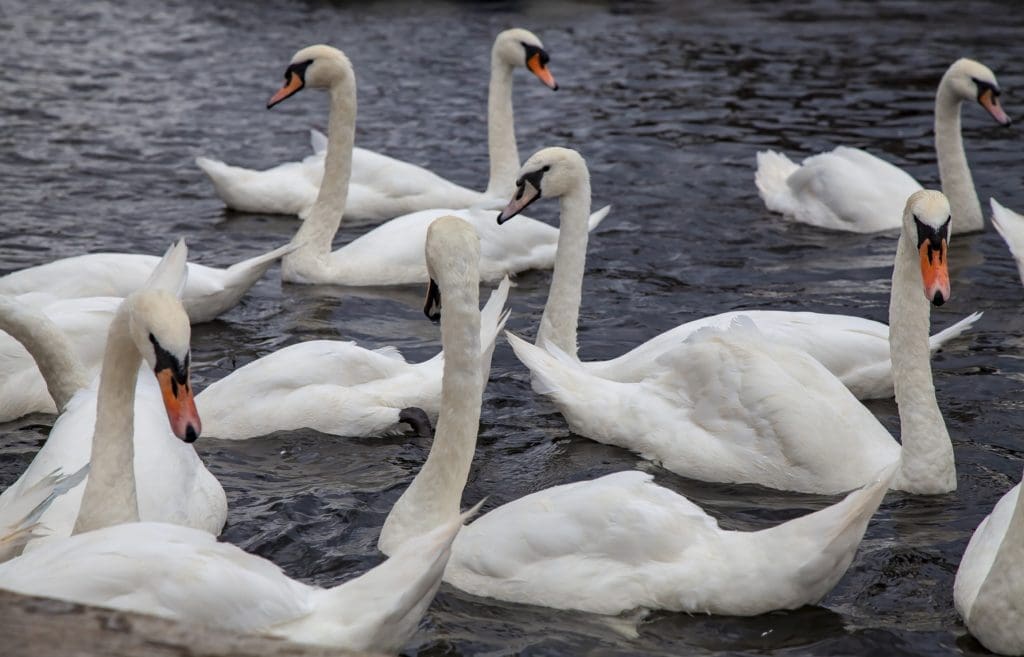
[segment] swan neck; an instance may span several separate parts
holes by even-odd
[[[134,457],[133,429],[134,425],[134,404],[137,375],[142,358],[129,333],[129,302],[125,301],[115,315],[110,327],[100,377],[97,400],[95,428],[92,443],[89,474],[74,530],[75,534],[118,524],[139,521],[133,461]]]
[[[546,302],[536,340],[537,346],[544,348],[545,342],[550,342],[574,358],[577,353],[577,331],[587,251],[591,197],[589,182],[584,180],[577,188],[561,197],[559,232],[555,263],[548,298]]]
[[[935,145],[938,162],[942,190],[948,197],[954,219],[952,230],[958,232],[976,232],[984,229],[983,214],[963,146],[961,128],[961,100],[948,81],[947,74],[940,83],[936,98],[935,111]]]
[[[925,295],[916,251],[905,236],[900,236],[893,276],[889,315],[890,327],[890,348],[896,400],[900,416],[902,453],[901,468],[893,488],[923,494],[936,494],[956,490],[956,477],[953,450],[946,426],[937,403],[930,362],[929,337],[930,304]]]
[[[86,387],[88,383],[87,374],[70,341],[61,329],[42,313],[7,297],[0,297],[0,331],[6,332],[26,349],[38,367],[59,413],[77,391]]]
[[[462,492],[467,480],[476,445],[480,414],[483,379],[480,364],[480,320],[478,274],[474,268],[460,286],[442,287],[441,331],[444,360],[440,412],[429,454],[422,468],[392,509],[382,529],[379,545],[383,552],[390,554],[407,540],[432,530],[459,513]]]
[[[325,156],[324,174],[317,197],[308,217],[303,221],[292,242],[300,245],[298,249],[283,257],[283,267],[289,269],[316,266],[330,256],[334,237],[340,225],[347,199],[352,162],[357,105],[354,74],[350,74],[333,85],[329,91],[331,103],[328,124],[328,144]]]
[[[488,149],[490,169],[489,180],[486,194],[504,199],[511,197],[514,191],[514,183],[520,164],[515,133],[512,97],[513,68],[499,58],[496,52],[492,52],[491,73],[488,100]]]

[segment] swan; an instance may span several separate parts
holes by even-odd
[[[75,473],[66,476],[58,469],[41,479],[30,487],[14,503],[0,510],[0,563],[20,555],[28,543],[47,534],[49,530],[39,519],[54,501],[69,490],[81,483],[88,471],[88,466],[84,466]]]
[[[492,48],[487,122],[490,177],[486,191],[481,193],[458,185],[422,167],[362,148],[354,148],[349,193],[344,213],[351,219],[382,220],[417,211],[439,207],[465,208],[475,206],[496,206],[513,191],[513,182],[519,162],[514,126],[512,98],[513,72],[523,66],[554,91],[559,87],[548,67],[549,57],[538,37],[525,29],[514,28],[498,33]],[[196,163],[210,179],[217,193],[229,208],[248,212],[294,214],[305,219],[315,201],[324,173],[324,141],[315,132],[312,136],[315,153],[300,162],[285,163],[264,171],[247,170],[204,157],[197,158]]]
[[[1024,504],[1020,504],[1020,483],[999,499],[991,513],[979,525],[966,548],[955,578],[953,595],[956,609],[972,634],[989,650],[1004,655],[1024,655],[1024,610],[1021,605],[1024,595],[1024,582],[1022,576],[1024,561]]]
[[[992,211],[992,223],[1008,246],[1016,262],[1022,283],[1024,283],[1024,215],[1019,214],[1001,205],[994,199],[989,198]]]
[[[157,256],[138,254],[112,253],[96,253],[65,258],[0,276],[0,294],[13,296],[42,292],[45,299],[93,297],[125,297],[143,285],[161,259]],[[245,260],[225,269],[210,267],[192,263],[188,263],[188,278],[184,293],[183,302],[193,324],[211,321],[239,303],[242,297],[274,262],[293,249],[292,245],[286,245],[273,251]]]
[[[480,277],[486,282],[497,282],[506,275],[529,269],[552,267],[558,236],[557,229],[532,219],[526,221],[512,232],[504,233],[494,225],[492,212],[478,209],[462,210],[424,210],[396,218],[379,226],[332,253],[332,242],[344,212],[351,167],[356,111],[356,89],[354,72],[348,59],[341,51],[326,45],[314,45],[295,53],[285,74],[285,84],[267,103],[272,107],[306,87],[329,89],[331,101],[328,136],[330,142],[325,159],[325,180],[331,182],[322,186],[308,218],[300,225],[292,242],[295,249],[282,258],[282,279],[291,283],[378,286],[426,283],[428,278],[424,258],[424,241],[429,224],[439,216],[447,214],[462,217],[476,228],[481,238],[485,264]],[[592,231],[608,213],[607,207],[591,216],[588,225]]]
[[[92,439],[91,469],[71,536],[43,544],[0,565],[0,587],[8,590],[150,614],[239,632],[258,632],[298,641],[335,645],[355,649],[396,653],[415,631],[439,584],[453,540],[463,520],[458,513],[398,550],[390,560],[341,585],[324,590],[291,579],[271,562],[216,540],[214,536],[194,528],[159,522],[140,522],[145,499],[135,485],[153,474],[134,468],[131,397],[140,359],[146,361],[162,384],[166,384],[167,421],[180,438],[196,440],[201,425],[191,401],[188,378],[189,322],[181,304],[164,290],[145,289],[128,296],[112,325],[110,343],[101,378],[102,395]],[[186,474],[172,470],[161,474],[177,477]],[[165,429],[159,440],[171,442]]]
[[[864,233],[900,228],[898,220],[906,198],[923,187],[909,175],[885,161],[860,149],[841,146],[832,151],[809,157],[799,167],[780,152],[764,151],[758,153],[755,181],[761,196],[769,210],[783,214],[789,219],[825,228]],[[952,64],[941,79],[935,101],[935,145],[942,188],[948,197],[960,232],[976,232],[984,229],[984,220],[963,147],[960,123],[960,108],[963,101],[976,100],[1000,125],[1009,126],[1011,121],[999,103],[1000,88],[993,72],[981,63],[962,57]]]
[[[288,346],[248,364],[209,386],[195,398],[204,426],[204,435],[225,439],[245,439],[277,431],[311,428],[324,433],[355,437],[377,436],[397,433],[399,423],[407,423],[422,434],[429,431],[429,424],[420,413],[435,419],[439,410],[444,352],[422,363],[407,363],[393,346],[371,351],[350,342],[318,340]],[[509,315],[503,311],[510,284],[507,277],[493,293],[482,311],[482,372],[488,372],[496,338]]]
[[[727,531],[688,499],[655,484],[651,474],[628,471],[546,489],[496,508],[465,528],[455,540],[444,580],[469,593],[508,601],[613,615],[636,608],[746,615],[813,604],[825,596],[845,572],[896,468],[889,466],[876,481],[828,508],[759,532]],[[383,553],[392,554],[458,508],[476,445],[483,385],[480,363],[477,264],[481,249],[472,228],[455,217],[444,217],[431,224],[426,246],[432,281],[427,310],[431,314],[439,307],[445,360],[441,410],[433,445],[423,467],[391,510],[377,542]]]
[[[652,338],[622,355],[606,361],[592,361],[579,364],[596,377],[621,382],[640,382],[656,368],[658,359],[698,330],[707,327],[727,328],[739,317],[744,316],[753,321],[759,331],[771,340],[809,353],[837,377],[860,399],[887,398],[893,396],[888,327],[882,323],[847,315],[790,311],[742,310],[728,312],[687,322]],[[580,220],[590,211],[590,183],[586,162],[575,150],[549,147],[538,152],[522,168],[520,192],[498,219],[505,222],[540,197],[561,197],[560,239],[550,291],[537,335],[536,344],[550,343],[575,359],[577,348],[577,328],[587,247],[587,233]],[[929,338],[929,348],[933,352],[974,324],[982,314],[976,313]]]
[[[57,407],[62,411],[44,444],[23,474],[0,495],[0,519],[23,503],[40,482],[56,471],[75,473],[90,460],[89,436],[94,425],[102,429],[101,436],[133,426],[134,446],[130,453],[111,447],[108,457],[120,462],[131,458],[142,482],[138,492],[139,511],[144,519],[178,523],[218,535],[226,520],[227,508],[224,489],[206,468],[191,445],[168,438],[168,416],[172,416],[172,430],[178,437],[194,440],[198,427],[189,376],[188,332],[152,332],[154,344],[140,322],[174,321],[178,317],[173,310],[181,305],[174,296],[184,282],[187,248],[179,241],[166,255],[142,289],[124,301],[111,321],[104,359],[105,373],[90,381],[65,336],[39,312],[0,296],[0,326],[22,341],[39,365]],[[77,486],[54,500],[39,518],[50,533],[32,542],[28,548],[70,535],[85,500],[84,486]],[[146,368],[157,374],[138,376],[140,348]],[[86,487],[94,480],[94,474],[87,478]]]
[[[586,241],[572,225],[586,212],[589,184],[584,161],[574,150],[543,150],[524,165],[520,192],[499,218],[506,219],[538,197],[562,197],[562,259],[556,267],[535,347],[510,334],[512,349],[533,374],[535,390],[552,398],[575,433],[633,450],[684,476],[711,481],[755,483],[778,489],[837,494],[872,481],[878,471],[901,456],[900,445],[834,374],[788,332],[776,343],[772,325],[757,314],[736,318],[726,330],[707,324],[656,354],[639,348],[644,370],[625,368],[626,380],[619,380],[612,360],[589,367],[576,358],[576,325],[580,300]],[[929,359],[929,299],[939,305],[949,298],[949,280],[945,257],[949,235],[949,205],[942,193],[917,192],[908,199],[893,278],[889,339],[895,391],[903,426],[903,463],[893,486],[915,493],[940,493],[956,489],[952,447],[934,395]]]

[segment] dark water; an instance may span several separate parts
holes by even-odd
[[[1010,115],[1024,116],[1023,16],[1015,2],[931,3],[735,2],[419,4],[284,2],[217,3],[190,1],[111,3],[0,0],[0,36],[6,65],[0,68],[0,268],[3,272],[82,252],[112,250],[160,253],[175,236],[187,235],[196,261],[224,266],[289,240],[293,219],[226,213],[191,159],[202,153],[261,168],[306,154],[308,126],[326,124],[326,97],[310,92],[268,113],[263,107],[295,49],[320,41],[342,47],[353,61],[359,78],[359,144],[421,163],[474,188],[486,182],[485,101],[490,43],[499,29],[529,27],[545,41],[561,90],[554,94],[519,72],[515,97],[521,157],[547,145],[575,146],[589,159],[596,202],[616,206],[591,243],[580,332],[582,357],[606,358],[687,319],[746,306],[853,313],[885,321],[894,236],[837,234],[786,223],[765,210],[753,187],[754,152],[770,146],[800,157],[842,143],[882,153],[930,187],[938,185],[931,140],[931,111],[936,83],[950,61],[967,54],[996,70]],[[749,619],[654,614],[631,641],[581,615],[485,601],[444,586],[407,653],[425,655],[680,655],[944,655],[980,652],[952,610],[952,582],[966,540],[993,503],[1021,477],[1023,293],[1012,259],[994,230],[953,241],[953,300],[932,315],[943,326],[977,308],[986,312],[976,330],[935,358],[936,385],[956,449],[960,489],[953,495],[925,499],[889,494],[848,573],[821,606]],[[347,440],[299,431],[241,443],[201,440],[199,450],[228,490],[231,512],[224,538],[276,561],[295,577],[327,586],[377,564],[376,538],[386,513],[430,449],[423,439]],[[489,495],[487,509],[551,485],[639,466],[707,508],[727,527],[760,528],[826,505],[831,499],[688,481],[642,463],[628,452],[572,436],[553,407],[530,393],[526,371],[501,343],[485,395],[478,453],[464,499],[469,503]],[[194,330],[195,373],[201,386],[282,345],[313,338],[357,339],[366,346],[398,345],[410,359],[427,358],[438,350],[438,332],[408,300],[422,291],[366,296],[331,289],[280,285],[275,268],[230,314]],[[963,131],[980,195],[1024,209],[1018,131],[999,128],[976,106],[966,106]],[[0,427],[0,484],[12,481],[44,439],[52,419],[38,416]],[[510,329],[532,337],[546,293],[548,273],[528,273],[513,291]],[[895,406],[883,401],[871,406],[895,430]],[[556,204],[540,203],[534,215],[554,220]],[[360,232],[342,227],[338,245]]]

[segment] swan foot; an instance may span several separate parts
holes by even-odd
[[[400,410],[399,422],[408,424],[419,437],[431,437],[433,432],[430,420],[425,411],[417,407],[408,407]]]

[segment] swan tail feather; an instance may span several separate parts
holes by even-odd
[[[532,376],[532,389],[539,395],[557,395],[572,388],[571,380],[574,374],[586,374],[581,365],[567,354],[549,343],[543,348],[530,344],[507,330],[505,334],[517,357],[530,371]]]
[[[762,199],[769,210],[785,214],[790,212],[791,208],[792,195],[787,179],[800,168],[784,154],[774,151],[761,151],[756,154],[757,168],[755,175],[755,183]]]
[[[142,286],[146,289],[168,291],[180,299],[184,292],[187,282],[187,261],[188,251],[184,237],[170,246]]]
[[[900,467],[898,459],[877,474],[874,481],[847,494],[844,499],[823,509],[756,533],[762,542],[760,550],[768,550],[763,554],[788,555],[784,558],[792,564],[801,583],[798,599],[775,601],[790,608],[804,604],[814,604],[831,591],[850,565],[871,519],[879,507]],[[779,572],[785,572],[786,568],[778,568]]]
[[[606,218],[610,211],[612,206],[609,204],[599,209],[591,214],[588,220],[588,232],[593,232],[602,222]]]
[[[975,323],[982,317],[983,312],[975,312],[970,315],[960,320],[951,326],[933,335],[929,339],[929,345],[930,349],[933,353],[950,341],[958,337],[972,328]]]
[[[511,284],[510,280],[507,275],[491,293],[481,312],[481,350],[486,351],[493,350],[497,336],[503,328],[509,316],[510,311],[505,308]]]
[[[1017,264],[1019,276],[1024,284],[1024,215],[1019,214],[999,204],[994,198],[989,198],[992,211],[992,222],[998,232],[1006,243]]]
[[[325,153],[327,149],[328,143],[327,135],[315,128],[309,129],[311,147],[315,155],[316,154]]]
[[[18,555],[29,542],[46,534],[45,526],[40,523],[40,518],[56,499],[82,482],[90,469],[87,464],[71,475],[63,475],[59,468],[50,473],[28,488],[16,498],[16,502],[4,511],[4,515],[15,516],[15,521],[7,522],[0,532],[0,563]]]
[[[276,261],[297,249],[298,245],[294,243],[289,243],[271,251],[242,261],[231,266],[227,269],[229,282],[227,286],[236,285],[243,282],[250,286]]]

